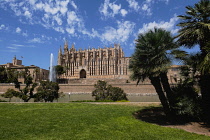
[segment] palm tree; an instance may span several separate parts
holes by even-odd
[[[149,30],[147,33],[143,34],[139,34],[138,38],[136,41],[136,48],[134,54],[132,55],[129,67],[132,73],[131,75],[131,79],[136,80],[137,80],[137,84],[141,81],[145,81],[145,78],[149,78],[156,91],[163,106],[164,111],[166,115],[170,115],[171,113],[170,104],[172,104],[172,94],[173,94],[168,81],[167,75],[167,71],[171,64],[172,60],[172,54],[180,52],[179,50],[173,51],[178,47],[170,33],[170,32],[160,29],[155,28],[154,30]],[[166,96],[165,97],[164,91],[166,92]]]
[[[206,63],[210,64],[207,54],[208,54],[208,50],[210,47],[209,43],[210,41],[210,1],[208,0],[201,0],[193,6],[188,6],[186,7],[187,11],[186,10],[186,15],[182,15],[178,16],[181,20],[181,22],[177,25],[181,27],[181,28],[178,33],[179,33],[177,37],[178,38],[178,42],[180,45],[184,45],[186,47],[191,48],[195,46],[195,45],[199,45],[200,46],[201,54],[201,60],[204,61],[209,61]],[[206,119],[210,124],[210,113],[208,109],[210,108],[210,72],[208,71],[203,71],[200,76],[200,85],[203,103],[204,105],[203,107],[206,118]]]
[[[188,6],[186,7],[187,11],[186,10],[186,15],[181,15],[177,17],[179,17],[181,21],[177,26],[181,27],[181,28],[178,32],[178,40],[177,40],[180,45],[183,45],[189,48],[195,47],[193,46],[199,43],[201,51],[205,56],[207,54],[206,50],[207,44],[209,42],[210,30],[210,1],[208,0],[201,0],[201,1],[194,5],[194,7],[190,6]]]

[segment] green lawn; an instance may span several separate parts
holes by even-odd
[[[167,128],[151,124],[137,120],[132,116],[132,113],[143,108],[135,106],[115,105],[107,105],[79,103],[20,103],[14,104],[4,103],[0,103],[0,139],[7,140],[13,140],[17,139],[26,140],[34,139],[35,140],[42,140],[40,139],[49,140],[47,139],[54,140],[64,139],[69,140],[78,140],[82,139],[93,140],[130,140],[128,139],[137,140],[155,140],[159,139],[161,140],[180,139],[185,140],[189,139],[192,140],[199,139],[203,140],[206,139],[210,139],[210,137],[189,133],[182,130]]]

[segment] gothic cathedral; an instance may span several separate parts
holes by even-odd
[[[58,55],[58,65],[60,65],[64,67],[65,71],[65,73],[58,77],[61,79],[66,79],[67,81],[70,79],[77,79],[81,78],[94,79],[127,79],[129,78],[129,74],[128,67],[130,58],[128,57],[124,57],[124,53],[122,49],[119,45],[115,44],[114,47],[108,47],[96,49],[95,48],[82,50],[81,49],[77,50],[75,48],[73,44],[70,49],[69,47],[68,49],[68,44],[66,40],[64,47],[64,51],[60,48]]]

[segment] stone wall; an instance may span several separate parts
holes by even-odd
[[[154,87],[150,84],[138,85],[131,83],[126,83],[124,84],[112,84],[112,86],[117,87],[118,87],[122,88],[125,92],[126,93],[134,93],[139,94],[137,93],[148,94],[156,93]],[[76,84],[60,84],[60,91],[66,93],[91,93],[94,89],[94,84],[78,84],[74,83]],[[15,89],[14,86],[14,84],[0,84],[0,93],[5,92],[8,88]],[[21,85],[21,87],[24,87],[24,85]]]

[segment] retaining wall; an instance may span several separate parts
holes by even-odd
[[[131,83],[127,83],[123,84],[112,84],[112,86],[117,87],[118,87],[122,88],[125,92],[126,93],[134,93],[151,94],[156,93],[155,89],[154,88],[151,84],[138,85]],[[66,93],[91,93],[94,89],[94,85],[92,84],[60,84],[60,91]],[[0,84],[0,93],[5,92],[8,88],[15,89],[14,86],[14,84]],[[25,85],[22,84],[21,87],[23,88]]]

